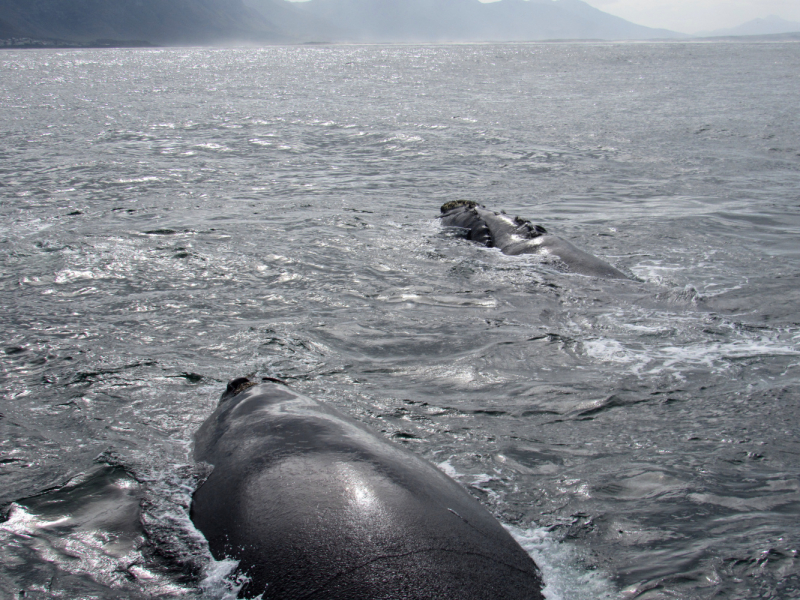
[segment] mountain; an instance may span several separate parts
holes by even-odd
[[[800,22],[787,21],[777,16],[772,15],[765,18],[761,18],[750,21],[734,28],[717,30],[697,35],[702,35],[706,37],[768,35],[800,32]]]
[[[224,43],[261,43],[293,41],[294,38],[269,21],[264,15],[244,5],[242,0],[0,0],[0,38],[23,37],[44,40],[57,40],[78,43],[89,43],[96,40],[140,40],[159,45],[198,45]]]
[[[550,39],[645,39],[679,37],[676,33],[636,25],[598,10],[579,0],[504,0],[485,4],[475,0],[312,0],[296,4],[306,13],[330,23],[347,35],[337,37],[335,41],[370,42],[527,41]]]
[[[281,0],[0,0],[0,42],[13,38],[28,38],[66,44],[92,44],[102,39],[104,45],[135,41],[159,45],[256,44],[309,42],[431,42],[520,41],[551,39],[645,39],[678,37],[675,33],[636,25],[593,8],[581,0],[506,0],[485,4],[477,0],[311,0],[302,4]]]

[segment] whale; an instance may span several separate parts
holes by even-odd
[[[506,255],[537,254],[547,257],[553,257],[570,272],[597,277],[629,279],[624,273],[602,260],[578,248],[569,242],[557,236],[549,234],[546,229],[518,216],[513,218],[505,214],[492,211],[473,201],[458,200],[446,203],[441,207],[439,218],[443,226],[458,228],[467,239],[486,246],[499,248]]]
[[[248,581],[239,592],[240,597],[291,600],[542,600],[542,579],[536,563],[491,514],[458,483],[420,457],[330,406],[301,394],[278,380],[232,379],[215,410],[195,433],[194,459],[212,472],[193,494],[189,517],[205,537],[215,560],[238,560],[238,572]]]

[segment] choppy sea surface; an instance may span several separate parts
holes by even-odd
[[[225,598],[236,594],[230,563],[214,563],[186,513],[200,474],[191,461],[192,434],[212,411],[228,379],[250,373],[284,379],[295,389],[332,404],[431,461],[464,485],[520,539],[544,571],[548,599],[800,599],[800,120],[800,44],[517,44],[513,45],[280,47],[249,49],[5,51],[0,54],[0,596],[6,598]],[[606,280],[565,273],[533,256],[510,257],[464,240],[435,220],[442,202],[463,198],[530,219],[629,273],[631,280]]]

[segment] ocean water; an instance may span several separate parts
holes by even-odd
[[[228,379],[247,374],[280,377],[292,387],[335,406],[436,464],[461,483],[509,528],[543,568],[548,599],[800,599],[800,315],[800,44],[579,43],[504,45],[283,47],[248,49],[9,51],[0,52],[0,484],[0,596],[6,598],[231,598],[237,591],[232,563],[214,563],[186,513],[202,474],[191,460],[192,434],[212,411]],[[463,198],[530,219],[627,272],[632,279],[608,281],[566,273],[534,256],[510,257],[461,239],[436,221],[441,203]]]

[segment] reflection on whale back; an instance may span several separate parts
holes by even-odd
[[[197,433],[195,458],[215,465],[211,475],[194,494],[191,515],[196,526],[205,535],[215,558],[231,557],[240,561],[240,570],[251,579],[241,593],[281,599],[306,598],[362,600],[381,598],[540,599],[541,580],[536,565],[498,522],[458,484],[425,461],[333,409],[276,383],[256,385],[223,402]]]

